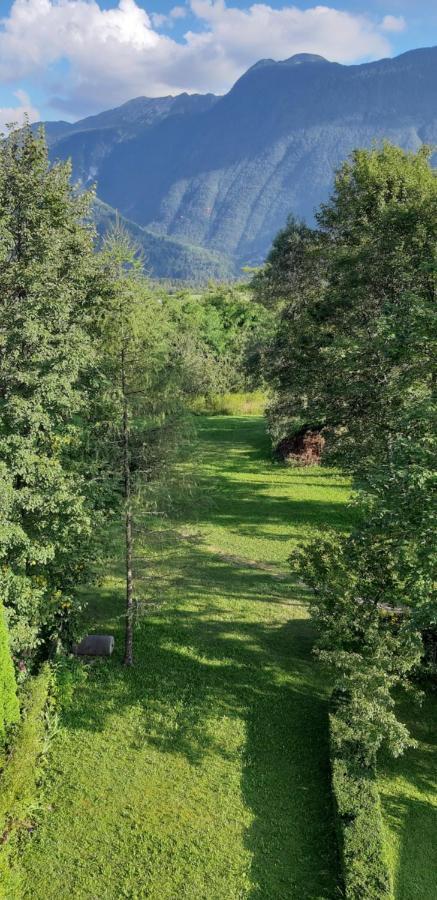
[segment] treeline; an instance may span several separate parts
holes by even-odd
[[[45,658],[70,645],[79,609],[78,587],[90,579],[105,551],[102,538],[107,520],[117,512],[128,512],[140,484],[149,497],[170,471],[187,439],[187,409],[192,397],[241,387],[255,369],[261,333],[267,316],[261,307],[252,306],[245,286],[212,286],[201,295],[186,290],[169,293],[147,281],[143,258],[122,228],[116,226],[100,245],[93,230],[91,211],[94,196],[74,190],[69,164],[49,165],[44,137],[28,130],[13,132],[0,149],[0,452],[1,482],[0,585],[16,667],[23,677]]]
[[[118,222],[103,239],[94,231],[93,194],[80,192],[72,184],[69,164],[49,165],[45,137],[26,128],[12,132],[0,146],[0,844],[0,880],[8,896],[20,896],[16,868],[8,862],[16,854],[19,830],[35,800],[40,755],[46,746],[56,706],[54,698],[62,680],[52,676],[60,667],[47,664],[63,659],[81,630],[81,587],[102,575],[109,552],[111,527],[115,523],[124,528],[126,563],[126,595],[125,664],[132,664],[134,657],[135,566],[134,561],[136,518],[148,513],[165,514],[181,493],[181,476],[177,466],[193,442],[192,412],[200,397],[207,406],[210,397],[256,386],[262,342],[272,316],[264,307],[252,303],[247,285],[211,285],[204,290],[166,289],[146,279],[147,261]]]
[[[433,499],[436,451],[436,406],[437,180],[426,148],[415,154],[387,145],[371,151],[356,151],[337,173],[332,200],[320,209],[314,230],[293,221],[277,237],[265,268],[256,276],[254,286],[259,299],[278,310],[279,321],[275,339],[265,350],[265,370],[274,394],[268,414],[275,441],[302,428],[315,429],[325,438],[324,462],[338,464],[353,477],[358,522],[351,535],[327,534],[296,554],[292,563],[313,592],[312,610],[319,627],[319,655],[335,675],[331,725],[334,789],[341,822],[346,896],[351,898],[392,896],[383,850],[380,817],[374,773],[378,753],[383,747],[396,757],[415,742],[398,716],[396,702],[399,690],[418,691],[418,672],[432,674],[432,663],[424,659],[424,635],[436,637],[435,506]]]
[[[396,700],[399,690],[418,691],[418,674],[436,675],[431,662],[424,659],[424,635],[431,640],[436,631],[434,470],[437,253],[437,183],[426,149],[411,155],[389,145],[370,151],[357,151],[338,173],[332,200],[319,211],[315,229],[291,220],[275,241],[267,262],[248,285],[211,285],[207,290],[167,290],[148,281],[141,254],[119,224],[100,242],[92,223],[93,196],[76,191],[68,164],[49,165],[44,137],[25,129],[11,134],[0,146],[0,610],[0,770],[13,743],[15,760],[35,757],[44,743],[40,710],[50,707],[51,677],[43,662],[70,648],[81,616],[81,587],[103,571],[110,522],[118,521],[124,528],[126,560],[126,664],[133,662],[134,562],[135,520],[138,508],[159,512],[177,501],[181,481],[177,466],[192,441],[191,410],[208,408],[209,397],[268,386],[271,398],[267,416],[274,443],[303,429],[324,435],[323,460],[352,474],[358,523],[351,535],[327,534],[295,555],[292,563],[313,592],[313,612],[319,627],[319,653],[334,675],[331,725],[333,782],[341,827],[346,894],[350,899],[390,897],[391,887],[384,856],[375,772],[381,748],[398,755],[415,742],[397,713]],[[8,810],[0,811],[0,838],[5,839],[23,795],[22,783],[31,784],[35,766],[9,765]]]

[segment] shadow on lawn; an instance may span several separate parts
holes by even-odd
[[[435,765],[437,750],[437,696],[428,693],[420,707],[402,704],[401,711],[413,735],[419,742],[418,749],[406,751],[405,755],[397,760],[387,759],[382,768],[386,775],[395,779],[395,793],[384,793],[383,800],[384,816],[399,841],[400,851],[395,879],[395,891],[397,900],[424,900],[436,896],[437,848],[436,842],[437,824],[437,776]],[[411,715],[413,709],[414,721]]]
[[[111,727],[111,717],[135,708],[135,728],[125,736],[134,751],[149,747],[168,755],[170,772],[172,756],[182,755],[194,767],[207,766],[211,754],[230,761],[242,752],[221,735],[232,733],[233,726],[220,730],[221,721],[235,720],[237,734],[243,721],[245,734],[241,793],[254,818],[245,838],[252,857],[250,900],[332,900],[336,895],[337,858],[329,787],[327,710],[321,676],[311,655],[313,632],[310,621],[298,617],[303,598],[302,588],[290,576],[278,582],[273,574],[210,552],[202,540],[181,542],[174,533],[162,538],[161,559],[165,576],[162,597],[156,595],[160,582],[144,580],[144,590],[152,600],[165,600],[158,616],[153,611],[138,623],[135,638],[135,667],[127,670],[121,666],[123,617],[121,591],[101,593],[100,613],[116,632],[117,655],[109,662],[92,666],[88,682],[79,691],[74,705],[67,713],[67,727],[95,731]],[[211,481],[216,501],[208,510],[208,522],[263,535],[266,521],[283,524],[289,540],[292,523],[344,526],[342,504],[291,500],[266,494],[264,482],[241,485],[231,475],[241,469],[244,454],[244,472],[250,471],[252,461],[266,459],[268,448],[263,423],[241,421],[241,450],[235,440],[235,421],[220,418],[201,426],[202,439],[211,440]],[[266,605],[288,604],[294,618],[283,626],[267,613]],[[216,438],[229,434],[229,446],[222,439],[223,457],[218,470]],[[202,464],[208,466],[208,446],[202,453]],[[190,516],[183,521],[199,521],[194,507]],[[247,600],[260,606],[248,608]],[[259,462],[254,471],[263,473]]]
[[[300,499],[293,499],[288,492],[278,496],[271,493],[272,482],[254,481],[242,484],[232,478],[227,464],[220,472],[214,473],[211,480],[206,478],[200,488],[208,491],[208,505],[199,505],[194,501],[189,510],[184,510],[184,523],[197,523],[206,517],[209,526],[224,526],[237,529],[243,536],[250,528],[250,534],[256,536],[255,530],[265,526],[267,522],[274,525],[282,525],[290,532],[303,526],[314,528],[320,527],[345,530],[351,523],[351,512],[344,502],[312,499],[304,496]]]
[[[212,724],[225,718],[245,721],[246,736],[241,791],[255,818],[245,838],[252,855],[252,898],[261,900],[324,900],[335,897],[336,858],[327,764],[327,708],[311,655],[313,631],[307,619],[294,619],[282,627],[273,622],[247,622],[242,606],[236,605],[235,613],[227,621],[217,600],[217,584],[203,581],[202,605],[197,609],[181,607],[140,622],[136,636],[136,666],[128,671],[116,663],[95,667],[80,704],[69,715],[68,728],[105,729],[110,716],[126,707],[140,709],[139,726],[131,738],[133,751],[148,745],[170,756],[183,754],[192,766],[204,766],[212,753],[233,760],[236,750],[222,744]],[[252,600],[265,593],[265,573],[250,571],[240,577],[246,582],[245,594]],[[241,601],[241,585],[232,588]],[[193,595],[199,598],[198,585],[192,585]],[[227,603],[232,611],[232,594],[227,593]]]
[[[272,475],[276,474],[271,462],[270,443],[265,433],[264,421],[240,419],[236,433],[235,421],[221,417],[206,420],[198,429],[202,442],[202,464],[205,468],[199,483],[199,497],[204,491],[208,498],[206,514],[209,525],[224,526],[237,529],[241,535],[264,536],[264,531],[258,533],[257,529],[268,522],[274,525],[285,525],[284,539],[293,535],[289,532],[302,526],[310,528],[320,527],[345,530],[351,523],[351,510],[341,501],[318,500],[305,495],[305,488],[324,485],[324,479],[332,477],[332,472],[319,471],[309,480],[290,474],[290,480],[284,478],[280,483],[289,488],[292,483],[301,495],[295,499],[285,489],[283,495],[275,493],[279,482]],[[184,521],[194,523],[202,520],[202,508],[194,502],[189,510],[184,510]],[[241,479],[242,469],[245,475],[256,474],[258,478],[248,482]],[[339,485],[336,490],[348,490],[347,485]]]

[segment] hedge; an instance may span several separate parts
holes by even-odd
[[[36,804],[41,759],[46,747],[53,703],[52,695],[53,679],[50,667],[46,664],[38,675],[30,679],[23,696],[23,717],[10,754],[0,775],[0,898],[11,900],[20,896],[19,877],[13,866],[13,858],[16,847],[16,839],[21,828],[29,825],[31,816]]]
[[[333,739],[336,729],[335,713],[330,715],[332,783],[337,821],[337,831],[346,900],[393,900],[393,893],[388,865],[385,857],[382,816],[375,769],[363,763],[361,754],[352,752],[351,748],[338,749],[338,745]]]
[[[8,631],[2,602],[0,599],[0,759],[8,734],[11,725],[16,724],[19,720],[19,706],[17,695],[15,676],[13,664],[9,646],[9,642]]]

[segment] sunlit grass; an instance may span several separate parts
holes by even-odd
[[[151,898],[155,900],[255,900],[327,900],[338,896],[338,871],[329,782],[327,735],[327,690],[325,680],[311,652],[313,636],[302,587],[292,579],[286,561],[295,543],[328,527],[347,529],[351,518],[346,506],[349,490],[346,480],[333,472],[273,466],[262,419],[245,417],[199,419],[200,441],[194,460],[201,481],[183,513],[173,521],[144,522],[137,546],[138,596],[141,612],[135,635],[135,667],[130,671],[122,668],[123,586],[121,553],[114,548],[114,563],[101,588],[89,594],[88,627],[116,635],[116,656],[110,661],[91,665],[63,719],[51,751],[51,778],[45,786],[44,807],[39,827],[25,845],[22,862],[27,898]]]
[[[437,895],[437,695],[433,693],[427,696],[421,705],[411,702],[402,706],[401,713],[418,743],[417,749],[408,751],[401,759],[387,760],[380,765],[379,782],[387,843],[387,851],[394,882],[396,900],[433,900]]]
[[[207,416],[213,415],[242,416],[259,416],[263,415],[268,401],[267,395],[260,390],[249,392],[229,392],[211,395],[207,397],[199,396],[192,401],[191,407],[193,412],[199,414]]]

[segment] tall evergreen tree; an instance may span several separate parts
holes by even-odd
[[[81,434],[78,418],[84,398],[79,383],[92,355],[86,326],[88,312],[93,241],[92,231],[84,224],[90,198],[76,193],[70,184],[70,165],[49,165],[44,135],[34,135],[28,127],[11,133],[0,149],[0,459],[9,506],[2,530],[0,588],[9,611],[13,649],[30,660],[42,642],[49,646],[67,619],[71,589],[80,579],[92,526],[84,482],[72,461]]]
[[[105,240],[101,260],[101,300],[100,311],[95,323],[99,356],[100,384],[96,407],[91,418],[101,426],[94,428],[94,441],[103,479],[107,486],[108,493],[121,502],[124,524],[126,603],[125,650],[124,661],[127,666],[133,664],[133,625],[135,605],[134,545],[136,510],[141,496],[141,516],[147,511],[151,488],[168,477],[169,462],[173,461],[183,443],[184,419],[183,397],[193,389],[192,377],[187,371],[185,356],[185,342],[178,334],[176,322],[164,300],[152,291],[144,275],[141,257],[124,230],[118,226]]]

